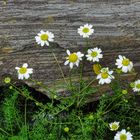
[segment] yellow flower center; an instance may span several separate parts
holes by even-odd
[[[27,72],[27,68],[23,67],[22,66],[19,70],[20,75],[21,74],[25,74]]]
[[[124,66],[128,66],[130,64],[130,60],[128,59],[123,59],[122,63]]]
[[[41,36],[41,40],[46,41],[48,40],[49,36],[46,34],[42,34]]]
[[[101,77],[104,79],[108,78],[108,73],[107,72],[103,72],[102,74],[101,72]]]
[[[87,28],[83,28],[83,32],[86,33],[90,32],[89,31],[89,28],[85,27]]]
[[[99,54],[95,51],[90,54],[92,55],[90,56],[95,57]]]
[[[111,128],[114,130],[117,130],[118,129],[118,125],[116,124],[112,124]]]
[[[72,53],[71,55],[70,53],[68,60],[69,58],[69,61],[74,63],[75,62],[78,60],[78,56],[74,53]]]
[[[140,89],[140,84],[138,84],[137,83],[136,88]]]
[[[120,140],[127,140],[127,136],[125,134],[121,134],[120,136]]]

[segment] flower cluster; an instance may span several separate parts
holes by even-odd
[[[120,130],[122,131],[118,131],[114,137],[114,140],[133,140],[132,135],[129,131],[128,133],[125,129]],[[118,124],[121,122],[115,122],[117,121],[110,123],[109,126],[111,131],[117,131],[119,129],[120,125]]]
[[[79,51],[75,52],[73,52],[68,49],[66,51],[66,55],[67,53],[66,59],[64,63],[64,65],[69,65],[71,71],[74,67],[78,68],[83,60],[90,61],[90,63],[93,63],[93,71],[94,71],[96,75],[96,79],[100,85],[106,84],[110,84],[115,77],[114,75],[115,71],[119,74],[119,72],[121,73],[125,73],[132,72],[133,70],[133,63],[130,59],[125,56],[119,54],[115,62],[116,68],[115,70],[111,70],[109,67],[103,67],[100,65],[100,61],[103,57],[103,52],[101,48],[95,47],[91,47],[93,48],[88,48],[85,54]],[[108,125],[111,131],[119,131],[114,135],[114,140],[132,140],[132,134],[124,129],[120,131],[117,130],[120,128],[120,122],[114,121],[116,122],[112,122]],[[53,33],[49,31],[45,31],[41,30],[35,37],[36,42],[41,46],[50,46],[50,43],[54,41],[54,35]],[[28,64],[24,63],[21,67],[15,67],[16,71],[17,69],[18,79],[24,80],[22,79],[29,79],[31,74],[33,73],[33,68],[28,68]],[[85,24],[84,26],[80,26],[80,27],[77,32],[84,38],[89,38],[94,32],[93,26],[89,24]],[[131,86],[134,92],[140,92],[140,80],[138,79],[131,84]],[[3,81],[7,84],[11,84],[11,80],[10,77],[6,77]],[[71,131],[69,127],[67,126],[62,130],[67,134]],[[89,119],[90,121],[94,121],[94,116],[90,113]],[[129,92],[126,89],[122,90],[122,95],[124,95],[128,93]],[[54,118],[53,115],[48,115],[48,119],[50,120]],[[57,99],[57,95],[53,95],[52,100]],[[36,102],[37,107],[42,105],[42,104],[38,102]],[[41,83],[37,81],[37,85],[41,85]],[[10,90],[14,87],[10,86]],[[112,101],[110,105],[108,106],[112,105]],[[79,101],[82,102],[82,100]],[[79,99],[79,94],[78,97]]]
[[[99,62],[101,58],[102,60],[103,56],[101,48],[100,48],[94,47],[96,48],[91,48],[87,50],[87,54],[84,55],[84,54],[79,51],[77,52],[72,52],[71,54],[70,50],[66,50],[67,55],[64,65],[68,65],[69,63],[70,69],[73,69],[74,65],[78,67],[84,56],[86,57],[87,61],[94,63],[93,68],[96,75],[97,73],[97,75],[96,79],[100,81],[98,83],[102,85],[111,83],[111,81],[115,78],[113,75],[114,72],[107,67],[101,67],[101,64],[100,66]],[[116,71],[120,71],[124,73],[131,72],[133,69],[133,65],[132,61],[128,60],[130,59],[126,57],[119,54],[115,64],[117,67]],[[52,43],[54,40],[54,35],[53,33],[49,31],[45,31],[41,30],[35,37],[36,42],[42,46],[46,46],[45,45],[49,46],[51,41]],[[27,69],[28,65],[26,62],[21,68],[17,67],[15,69],[17,70],[18,74],[18,79],[28,79],[33,72],[33,70],[32,68],[28,68]],[[84,38],[89,38],[94,32],[93,26],[89,24],[85,24],[84,26],[80,26],[77,31],[79,35],[83,37]],[[133,83],[133,91],[136,92],[140,92],[140,80],[138,80]]]

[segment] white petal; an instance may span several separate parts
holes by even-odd
[[[41,41],[41,46],[44,46],[45,44],[45,42],[43,41]]]
[[[70,67],[72,70],[73,66],[73,63],[70,63]]]
[[[77,67],[79,66],[79,62],[77,62],[75,63]]]
[[[104,84],[104,80],[102,79],[100,79],[99,82],[99,84],[103,85]]]
[[[100,79],[101,78],[101,74],[98,74],[96,79]]]
[[[48,47],[49,46],[49,42],[47,41],[45,41],[45,43]]]
[[[24,74],[25,79],[28,79],[30,77],[28,73]]]
[[[40,32],[41,34],[45,34],[45,33],[42,29]]]
[[[69,61],[70,60],[65,61],[64,65],[66,65],[70,62]]]
[[[17,70],[21,69],[19,67],[15,67],[16,71]]]
[[[126,130],[124,129],[122,129],[121,133],[124,134],[126,133]]]
[[[22,74],[18,74],[18,79],[24,80],[22,79],[24,79],[24,75]]]
[[[123,60],[123,56],[120,55],[118,56],[120,60]]]
[[[66,50],[67,54],[70,55],[70,51],[68,50]]]
[[[109,71],[108,73],[109,75],[113,74],[113,71]]]
[[[51,42],[53,42],[55,40],[52,38],[47,39]]]
[[[38,36],[35,37],[37,43],[38,42],[40,41],[40,37]]]
[[[32,68],[28,68],[27,71],[27,73],[32,74],[33,73],[33,69]]]
[[[123,66],[122,69],[123,72],[126,73],[128,72],[128,68],[125,66]]]
[[[29,64],[25,63],[24,62],[23,67],[27,68],[29,66],[27,65]]]
[[[89,54],[93,52],[92,51],[91,49],[88,49],[88,52]]]
[[[104,81],[108,84],[111,83],[111,80],[109,78]]]

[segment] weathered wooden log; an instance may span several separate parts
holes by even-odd
[[[77,28],[85,23],[89,23],[93,25],[95,30],[95,34],[91,38],[90,47],[95,47],[100,46],[104,53],[104,58],[101,63],[105,66],[113,67],[115,62],[116,57],[120,54],[128,57],[134,62],[136,70],[139,72],[140,70],[140,4],[139,0],[105,0],[101,1],[95,0],[19,0],[1,0],[0,3],[0,79],[4,76],[8,74],[12,76],[13,78],[17,78],[16,72],[14,68],[21,65],[26,62],[34,69],[34,73],[32,76],[33,79],[40,81],[46,84],[50,83],[53,84],[57,80],[61,80],[62,76],[57,64],[53,56],[49,47],[41,47],[37,45],[34,38],[38,32],[42,29],[52,31],[55,35],[55,43],[52,44],[52,48],[61,66],[65,76],[68,77],[69,73],[69,67],[63,65],[65,58],[66,54],[65,52],[67,48],[73,51],[79,50],[83,51],[85,47],[85,43],[83,38],[79,36],[77,32]],[[85,77],[93,75],[92,70],[92,63],[85,62],[86,66],[84,70]],[[32,81],[31,83],[27,82],[31,87],[33,85]],[[1,79],[0,84],[2,84]],[[74,75],[78,75],[78,73]]]

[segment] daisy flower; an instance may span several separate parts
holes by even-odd
[[[102,51],[101,49],[96,47],[97,48],[89,49],[88,48],[87,54],[88,52],[87,56],[86,54],[87,60],[95,62],[99,62],[99,59],[104,57],[103,56],[102,53],[101,55]]]
[[[113,122],[109,124],[110,128],[111,131],[115,131],[118,130],[119,126],[119,122],[115,122],[117,121]]]
[[[140,92],[140,80],[138,80],[134,82],[134,84],[133,91],[136,92]]]
[[[126,132],[126,130],[124,129],[119,132],[117,132],[114,138],[114,140],[133,140],[132,135],[130,132]]]
[[[118,57],[120,58],[116,59],[116,64],[114,64],[118,66],[116,67],[122,70],[122,72],[126,73],[131,71],[133,67],[133,63],[127,58],[124,56],[119,55]]]
[[[83,56],[85,55],[80,52],[75,53],[74,51],[74,53],[70,53],[70,51],[68,50],[66,51],[68,55],[68,57],[66,57],[66,63],[65,61],[64,65],[70,64],[70,68],[72,69],[75,64],[78,68],[79,64],[80,60],[81,61]]]
[[[97,79],[99,79],[99,84],[103,85],[105,83],[109,84],[110,82],[111,84],[111,80],[115,78],[114,77],[112,74],[113,74],[113,71],[109,71],[109,70],[108,66],[107,68],[103,68],[101,69],[101,73],[97,75]]]
[[[21,68],[17,67],[14,68],[17,70],[18,74],[18,79],[22,79],[23,81],[24,78],[27,79],[31,76],[29,75],[33,73],[33,69],[31,68],[27,68],[28,66],[27,62],[26,64],[25,62]]]
[[[84,26],[80,26],[80,28],[78,28],[78,33],[81,34],[79,35],[84,37],[82,38],[90,38],[88,37],[94,33],[94,29],[92,29],[93,26],[89,24],[85,24]]]
[[[42,46],[46,45],[49,46],[49,42],[53,42],[54,40],[54,34],[48,31],[44,32],[46,31],[41,30],[40,33],[39,32],[37,36],[35,36],[35,37],[37,44],[41,44],[41,46]]]

